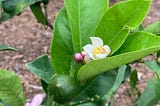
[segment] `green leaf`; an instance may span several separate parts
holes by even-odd
[[[128,37],[125,42],[122,46],[115,54],[115,56],[109,57],[103,59],[95,60],[89,62],[85,65],[81,67],[78,73],[78,76],[77,76],[79,80],[84,80],[92,77],[99,74],[110,70],[120,66],[124,64],[126,64],[136,60],[152,53],[153,52],[160,50],[160,37],[146,32],[136,32],[138,33],[130,34]]]
[[[63,8],[59,13],[55,22],[54,26],[54,30],[53,34],[54,34],[52,41],[51,48],[51,53],[52,63],[56,73],[60,74],[65,73],[69,73],[70,67],[71,69],[71,64],[73,60],[73,56],[74,52],[72,44],[72,41],[70,29],[67,15],[65,8]]]
[[[4,70],[0,70],[0,99],[5,103],[11,106],[24,106],[25,100],[23,92],[23,88],[22,87],[21,82],[18,76],[12,72]]]
[[[103,17],[98,26],[96,30],[95,35],[103,39],[104,43],[105,44],[109,45],[111,49],[112,53],[110,54],[112,54],[119,49],[124,42],[128,35],[128,29],[133,29],[140,25],[143,20],[145,17],[150,7],[152,0],[130,0],[126,1],[123,1],[118,3],[114,5],[109,9],[108,10]]]
[[[157,57],[159,60],[160,56],[160,51],[157,51]]]
[[[4,44],[0,44],[0,51],[9,50],[14,51],[18,51],[16,49],[10,46]]]
[[[142,31],[150,32],[151,33],[160,35],[160,22],[156,22],[150,25],[143,29],[145,30]]]
[[[150,70],[159,74],[160,74],[160,64],[158,63],[156,62],[158,61],[152,60],[147,60],[146,59],[145,64]]]
[[[68,18],[69,18],[69,22],[71,27],[72,39],[74,50],[76,52],[81,52],[82,50],[82,46],[83,46],[89,43],[90,41],[89,37],[93,36],[93,34],[95,30],[98,23],[104,14],[105,12],[108,8],[108,0],[66,0],[64,1],[67,12]]]
[[[127,68],[126,65],[122,65],[124,66],[120,66],[118,70],[118,76],[117,74],[116,79],[113,86],[111,90],[112,93],[115,93],[119,87],[123,80],[126,69]]]
[[[5,103],[0,99],[0,106],[10,106]]]
[[[114,94],[123,80],[125,71],[126,69],[126,65],[123,66],[122,66],[118,69],[113,70],[102,74],[94,78],[87,81],[84,87],[84,90],[74,99],[77,101],[83,101],[88,100],[89,102],[89,100],[94,98],[94,103],[98,105],[96,106],[101,106],[105,104],[106,100],[106,96],[107,98],[113,95],[113,92]]]
[[[143,31],[144,28],[142,24],[141,24],[137,27],[136,28],[136,29],[130,31],[130,33],[135,33],[136,32]]]
[[[42,1],[40,0],[3,0],[2,3],[3,12],[1,16],[0,23],[7,20],[8,19],[12,18],[12,17],[17,15],[22,12],[25,8],[35,3],[35,2]]]
[[[85,89],[74,99],[77,101],[86,100],[88,98],[95,98],[96,101],[97,97],[100,99],[102,97],[107,93],[108,93],[113,86],[116,79],[117,73],[117,69],[114,69],[116,70],[109,71],[102,74],[91,79],[87,80],[83,89]]]
[[[126,68],[123,81],[125,81],[130,75],[131,71],[131,67],[128,63],[127,66],[127,68]]]
[[[46,94],[48,94],[48,83],[47,83],[43,80],[41,78],[41,83],[42,87]]]
[[[130,86],[133,88],[135,88],[138,81],[138,75],[136,70],[135,70],[131,73],[130,78]]]
[[[116,79],[113,86],[108,93],[107,91],[106,94],[101,98],[101,102],[102,100],[104,104],[108,98],[112,96],[113,96],[113,95],[117,90],[121,84],[124,78],[125,73],[127,66],[125,65],[121,66],[120,66],[118,70],[118,76],[117,74]]]
[[[160,89],[159,91],[160,85],[160,80],[159,79],[155,79],[154,81],[149,80],[147,83],[147,86],[145,90],[140,97],[138,101],[138,106],[152,106],[157,103],[158,103],[158,102],[160,99]]]
[[[47,55],[42,55],[44,56],[41,56],[33,61],[29,63],[26,64],[26,67],[33,73],[42,79],[47,83],[49,83],[49,82],[52,77],[54,73],[54,71],[51,65]]]
[[[41,2],[36,2],[36,3],[31,5],[30,8],[32,12],[38,21],[40,23],[44,25],[48,24],[47,23],[46,17],[44,15],[42,11],[41,4]]]
[[[98,103],[90,102],[88,103],[83,103],[75,106],[99,106],[99,104]]]

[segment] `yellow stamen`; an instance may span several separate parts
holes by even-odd
[[[96,47],[93,51],[94,56],[95,58],[97,54],[106,54],[106,51],[104,47],[102,46],[98,46],[100,47]]]

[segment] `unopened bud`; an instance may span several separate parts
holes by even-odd
[[[86,63],[90,61],[92,59],[87,55],[86,54],[83,60],[83,63]]]
[[[83,57],[83,58],[87,55],[85,51],[82,51],[81,54]]]
[[[76,53],[74,56],[75,61],[78,63],[82,62],[83,60],[83,55],[82,57],[81,53]]]

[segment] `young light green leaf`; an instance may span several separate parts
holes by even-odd
[[[19,79],[18,75],[17,75],[12,72],[4,70],[0,70],[0,98],[2,101],[10,106],[24,106],[25,102],[24,93],[23,95],[23,90],[20,79]]]
[[[160,35],[160,22],[158,22],[160,21],[156,22],[150,25],[143,29],[145,30],[142,31],[150,32],[151,33]]]
[[[122,46],[115,54],[115,56],[109,57],[103,59],[95,60],[89,62],[85,65],[81,67],[78,73],[78,76],[77,76],[79,80],[84,80],[99,74],[110,70],[120,66],[124,64],[126,64],[136,60],[152,53],[153,52],[160,50],[160,37],[146,32],[136,32],[138,33],[130,34],[128,37],[125,42]]]
[[[44,56],[41,56],[33,61],[29,63],[26,64],[26,67],[33,73],[42,79],[47,83],[49,83],[49,82],[52,77],[54,73],[54,71],[51,64],[50,63],[50,62],[47,55],[42,55]]]
[[[83,46],[90,42],[90,41],[89,37],[92,36],[98,23],[104,14],[105,12],[108,8],[108,0],[65,0],[65,6],[67,11],[68,19],[69,17],[69,22],[71,27],[72,39],[74,50],[76,52],[81,52]]]
[[[138,106],[152,106],[156,104],[160,99],[160,89],[159,91],[160,85],[160,80],[159,79],[155,79],[154,81],[149,80],[147,83],[147,86],[145,90],[142,94],[138,100]]]
[[[133,29],[137,27],[137,26],[141,24],[141,23],[145,17],[148,11],[151,4],[152,0],[130,0],[126,1],[123,1],[116,4],[109,9],[108,10],[103,17],[98,26],[96,30],[95,35],[103,39],[104,43],[105,44],[109,45],[111,49],[112,53],[110,54],[112,54],[118,50],[124,42],[127,37],[127,29]],[[123,34],[120,33],[124,32],[123,33]]]
[[[16,49],[8,45],[2,44],[0,44],[0,51],[9,50],[14,51],[18,51]]]
[[[72,40],[71,35],[70,28],[67,15],[65,8],[63,8],[59,13],[55,22],[54,27],[54,33],[53,31],[54,37],[53,35],[52,42],[50,51],[51,53],[52,63],[56,73],[60,74],[65,73],[69,73],[70,67],[71,69],[71,65],[74,55],[73,57],[74,52],[72,44]]]
[[[145,64],[150,70],[159,74],[160,74],[160,64],[158,63],[156,62],[158,61],[152,60],[147,60],[146,59]]]
[[[11,0],[13,1],[9,0],[3,0],[2,2],[2,6],[3,12],[0,19],[0,23],[7,20],[8,19],[12,18],[12,17],[17,15],[22,12],[25,8],[35,3],[35,2],[42,1],[40,0]]]

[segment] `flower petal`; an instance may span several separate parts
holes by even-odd
[[[40,105],[43,101],[44,95],[40,94],[38,94],[35,96],[34,97],[31,102],[31,106],[40,106]]]
[[[93,46],[90,44],[88,44],[84,46],[83,49],[86,53],[91,59],[94,59],[93,54]]]
[[[26,103],[25,106],[31,106],[31,103]]]
[[[106,58],[107,54],[96,54],[95,57],[97,59],[99,59]]]
[[[101,38],[97,37],[90,37],[92,44],[93,48],[100,47],[98,46],[103,46],[103,40]]]
[[[109,46],[108,45],[104,45],[104,49],[105,49],[107,53],[106,52],[107,56],[110,54],[111,50]]]

